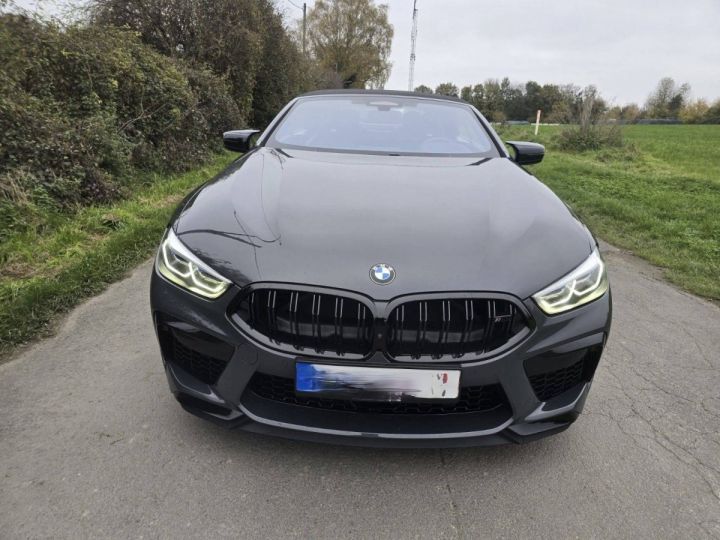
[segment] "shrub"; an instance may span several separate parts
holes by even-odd
[[[575,151],[598,150],[605,147],[621,147],[623,143],[623,137],[621,129],[615,124],[598,124],[600,120],[597,107],[598,95],[595,86],[588,86],[582,91],[579,114],[579,125],[564,129],[559,135],[557,143],[561,149]]]
[[[594,125],[587,127],[575,126],[564,129],[557,137],[557,144],[561,149],[575,151],[597,150],[607,147],[622,147],[624,143],[623,135],[621,129],[618,125]]]
[[[704,118],[703,123],[714,124],[720,124],[720,98],[711,105],[706,113]]]
[[[685,103],[679,113],[679,118],[683,123],[690,124],[694,124],[703,123],[710,107],[704,99],[700,98],[692,102]]]
[[[129,30],[91,25],[60,28],[53,24],[18,15],[0,15],[0,129],[3,136],[0,142],[0,237],[22,226],[23,216],[32,215],[34,206],[64,211],[84,204],[109,201],[124,195],[135,170],[182,170],[196,165],[220,147],[222,130],[244,124],[225,81],[201,66],[193,66],[160,54]]]
[[[143,41],[168,57],[181,57],[207,66],[216,74],[222,74],[229,81],[232,95],[243,116],[259,128],[267,125],[281,107],[302,88],[305,76],[305,62],[284,25],[282,13],[274,0],[216,0],[200,2],[196,0],[92,0],[86,3],[92,23],[134,29]]]

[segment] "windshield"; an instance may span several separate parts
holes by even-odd
[[[408,155],[481,156],[498,156],[497,152],[488,134],[475,114],[467,105],[440,100],[378,95],[326,96],[302,98],[290,110],[272,134],[267,144],[273,146],[300,149]]]

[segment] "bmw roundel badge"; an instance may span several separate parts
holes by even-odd
[[[381,285],[385,285],[390,283],[396,278],[396,273],[393,267],[387,264],[381,263],[373,266],[370,270],[370,276],[371,280],[377,284]]]

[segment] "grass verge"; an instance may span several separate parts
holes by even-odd
[[[545,162],[529,169],[568,203],[598,236],[620,247],[631,251],[665,270],[665,275],[670,281],[695,294],[716,300],[720,300],[720,126],[638,126],[624,127],[624,133],[628,146],[624,148],[575,153],[557,150],[554,140],[561,127],[542,126],[537,140],[548,146]],[[503,138],[521,138],[533,140],[531,128],[524,126],[501,130]]]
[[[149,256],[157,245],[171,212],[188,191],[212,177],[229,163],[235,156],[228,153],[216,156],[207,165],[188,173],[170,176],[150,175],[143,183],[146,187],[137,190],[131,198],[111,205],[85,208],[74,215],[55,219],[52,231],[24,233],[11,238],[0,247],[0,327],[0,358],[17,345],[46,334],[54,317],[65,312],[86,298],[96,294]]]

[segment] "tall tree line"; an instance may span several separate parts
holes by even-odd
[[[492,121],[501,122],[507,120],[533,120],[538,109],[543,111],[543,117],[547,122],[569,123],[578,117],[584,96],[590,91],[597,94],[593,86],[583,89],[575,85],[540,84],[534,81],[529,81],[524,84],[514,84],[506,77],[502,79],[488,79],[484,82],[459,88],[451,82],[439,84],[434,91],[423,84],[415,89],[419,92],[430,93],[459,97],[477,107]],[[594,103],[593,116],[598,117],[608,108],[603,98],[596,97]]]
[[[711,104],[702,99],[690,100],[690,84],[678,84],[670,77],[661,79],[642,107],[632,103],[622,106],[611,106],[600,96],[594,86],[582,88],[573,84],[540,84],[534,81],[519,84],[513,83],[506,77],[502,79],[487,79],[485,82],[460,88],[451,82],[442,83],[433,89],[423,84],[415,88],[416,92],[437,94],[458,97],[475,106],[492,121],[521,120],[534,121],[537,110],[542,110],[544,122],[573,123],[578,121],[585,97],[590,93],[594,96],[591,117],[594,122],[604,116],[609,121],[632,123],[644,120],[655,121],[680,121],[688,123],[720,123],[720,98]]]
[[[304,86],[303,70],[300,52],[284,27],[282,16],[271,0],[94,0],[91,6],[93,24],[130,28],[138,32],[142,40],[166,55],[181,58],[208,67],[228,80],[233,95],[243,116],[251,123],[262,125],[294,94]]]
[[[303,54],[300,33],[288,29],[274,0],[91,0],[91,23],[134,29],[143,40],[165,55],[182,58],[206,66],[227,79],[240,110],[249,123],[259,127],[265,126],[288,100],[302,91],[322,87],[383,87],[390,70],[389,56],[393,32],[387,16],[387,6],[375,4],[374,0],[317,0],[307,15],[307,53]]]

